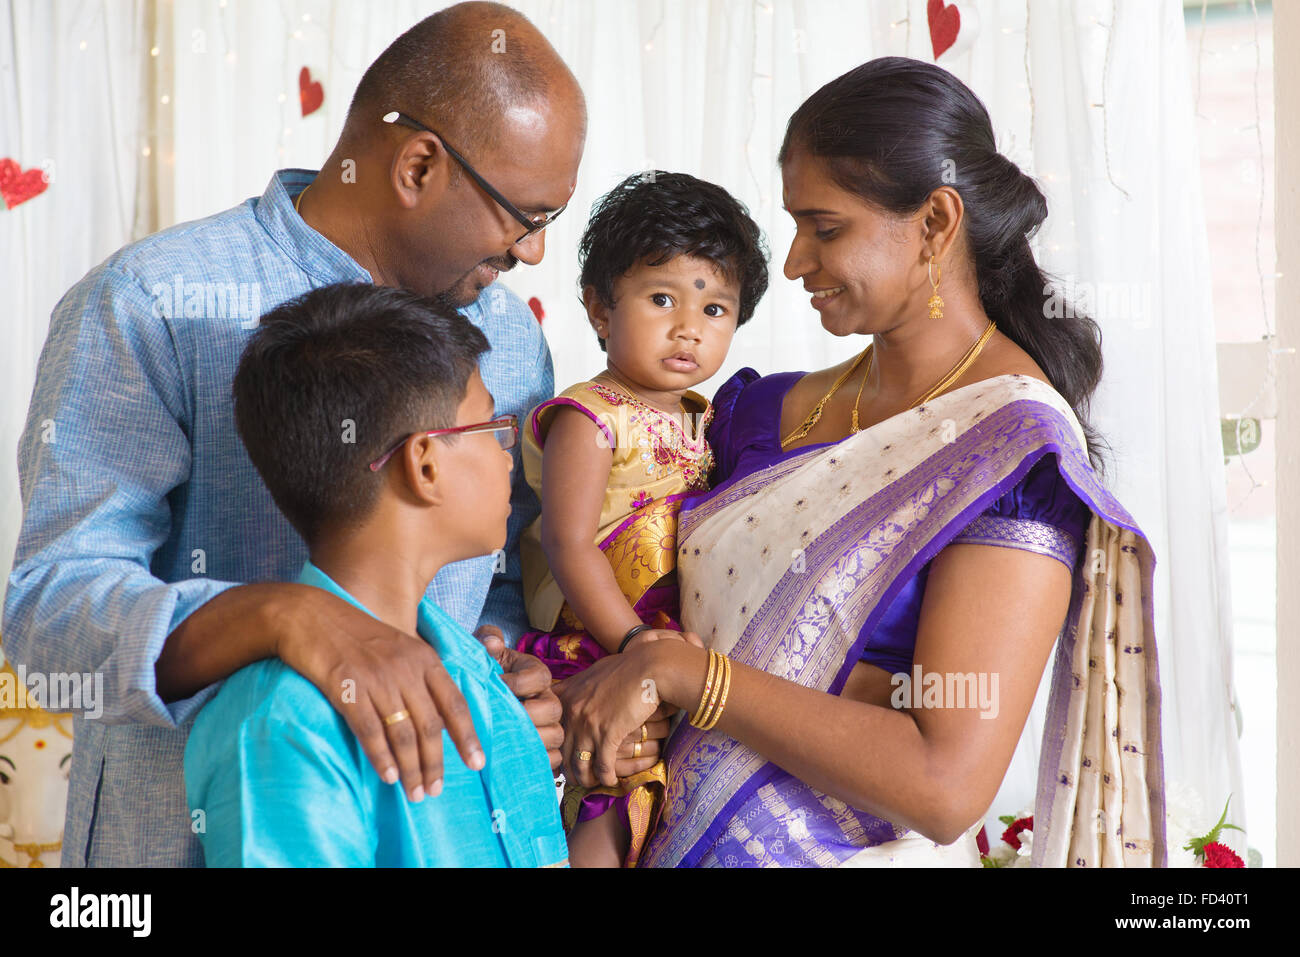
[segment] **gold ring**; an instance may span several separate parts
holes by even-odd
[[[641,755],[643,746],[641,742],[637,742],[634,746],[633,753],[633,758],[639,758]]]
[[[647,740],[648,736],[648,731],[647,727],[644,723],[639,731],[641,731],[640,742],[643,743]]]
[[[579,750],[576,754],[576,758],[578,761],[587,762],[591,761],[593,754],[592,752],[584,750]]]
[[[400,710],[383,718],[385,725],[390,726],[400,722],[410,717],[408,710]]]

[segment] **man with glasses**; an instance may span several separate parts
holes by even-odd
[[[295,582],[307,548],[276,508],[243,449],[232,422],[231,389],[236,363],[257,317],[205,313],[202,291],[253,287],[263,310],[333,282],[359,282],[404,288],[460,310],[490,341],[480,373],[502,412],[520,416],[553,394],[551,357],[536,321],[518,297],[492,281],[517,264],[542,261],[545,232],[572,196],[585,139],[585,105],[577,82],[542,35],[519,13],[494,3],[465,3],[428,17],[396,40],[362,76],[337,147],[319,172],[279,170],[263,195],[215,217],[174,227],[118,251],[71,289],[53,312],[19,453],[24,519],[4,608],[5,653],[32,672],[101,672],[107,694],[99,721],[77,717],[63,850],[63,865],[199,865],[202,821],[186,806],[181,759],[193,717],[223,679],[252,662],[276,656],[312,683],[343,716],[378,774],[415,801],[442,780],[444,726],[467,767],[482,768],[484,756],[468,707],[431,647],[324,592]],[[505,553],[451,563],[434,578],[427,596],[503,658],[507,677],[555,757],[561,736],[558,709],[544,667],[503,648],[525,628],[516,540],[539,508],[517,469]],[[337,442],[357,444],[360,412],[335,424]],[[396,700],[411,720],[385,723]],[[187,293],[182,302],[169,296],[178,283]]]

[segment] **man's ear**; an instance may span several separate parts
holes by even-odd
[[[443,446],[437,438],[421,434],[409,441],[401,453],[401,467],[407,490],[420,503],[428,505],[442,505],[444,500],[442,485],[437,480],[440,468],[438,458]]]
[[[588,285],[583,288],[583,301],[588,317],[589,323],[602,340],[608,338],[609,326],[609,308],[603,303],[594,286]]]
[[[392,184],[399,203],[403,208],[414,209],[423,202],[441,197],[449,186],[453,160],[437,137],[427,132],[406,138],[393,157],[391,168]]]
[[[956,240],[959,226],[964,218],[964,205],[959,193],[950,186],[941,186],[932,192],[923,210],[922,219],[923,240],[922,255],[927,262],[932,255],[937,261],[944,261]]]

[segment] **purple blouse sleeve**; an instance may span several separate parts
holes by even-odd
[[[1072,570],[1079,556],[1091,513],[1060,475],[1055,454],[1050,453],[1040,458],[1021,481],[975,520],[954,539],[953,543],[982,544],[1019,548],[1055,557]]]
[[[726,480],[735,469],[739,451],[737,444],[732,439],[738,404],[742,393],[748,385],[761,378],[758,372],[752,368],[746,367],[738,371],[719,388],[712,402],[714,415],[706,432],[706,439],[714,452],[715,466],[709,485],[715,486]]]
[[[1055,454],[1050,453],[1039,459],[1021,481],[987,509],[953,539],[952,543],[983,544],[1024,549],[1055,557],[1073,571],[1082,549],[1092,512],[1069,487],[1060,475]],[[892,673],[911,669],[921,606],[929,568],[927,563],[897,594],[866,643],[860,658]]]

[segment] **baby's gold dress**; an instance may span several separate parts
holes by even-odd
[[[683,497],[706,488],[714,459],[703,434],[714,413],[710,402],[699,394],[688,390],[683,397],[684,415],[673,416],[598,382],[586,380],[532,409],[524,424],[522,454],[526,480],[542,499],[543,442],[555,409],[563,404],[579,409],[600,427],[603,441],[612,449],[613,458],[595,540],[609,561],[620,590],[643,623],[680,630],[675,568],[677,519]],[[608,653],[588,632],[566,601],[552,573],[541,545],[540,517],[520,537],[524,597],[532,630],[520,638],[519,649],[545,660],[556,681],[573,675]],[[587,818],[622,803],[633,837],[625,864],[633,867],[658,815],[665,782],[663,762],[648,770],[621,781],[619,788],[567,789],[563,805],[566,829],[578,821],[585,802]]]

